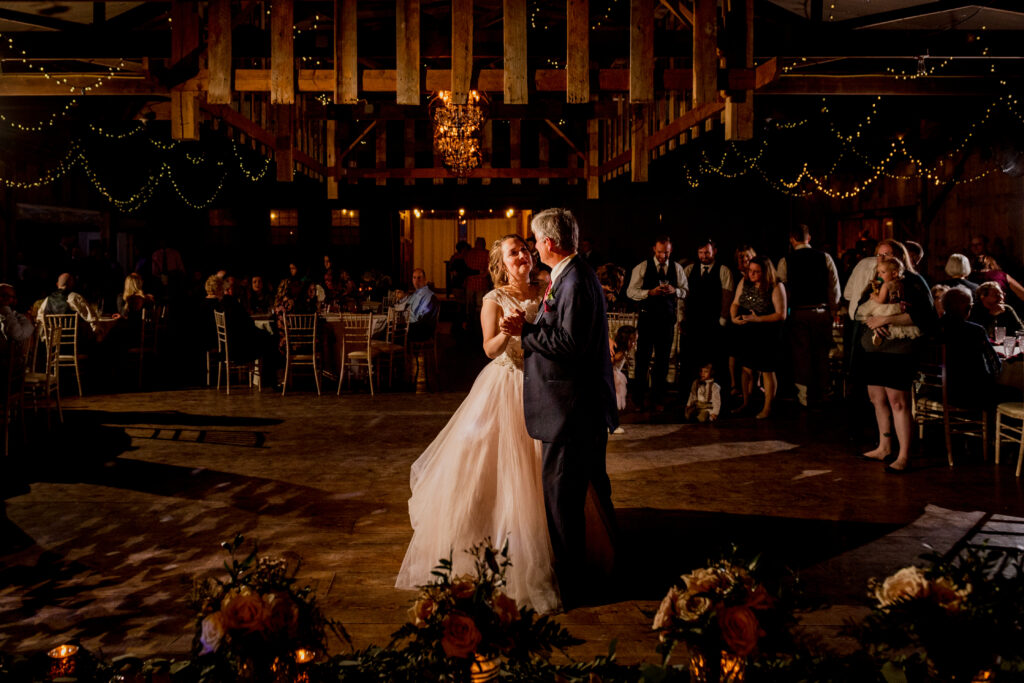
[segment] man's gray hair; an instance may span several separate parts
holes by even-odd
[[[532,219],[531,230],[538,239],[550,239],[554,245],[565,251],[573,252],[577,250],[579,231],[578,224],[572,212],[563,208],[552,208],[540,212]]]

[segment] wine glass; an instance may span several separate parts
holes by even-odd
[[[994,341],[997,345],[1002,343],[1006,337],[1006,328],[1003,326],[996,326],[994,329]]]

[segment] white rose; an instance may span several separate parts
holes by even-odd
[[[202,654],[209,654],[217,650],[225,634],[220,613],[218,612],[205,617],[202,623],[200,640],[203,646]]]
[[[881,586],[875,586],[875,596],[881,607],[887,607],[901,601],[925,597],[929,594],[929,582],[920,568],[911,566],[900,570],[895,574],[885,579]]]

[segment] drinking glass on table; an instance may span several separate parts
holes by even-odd
[[[994,342],[1001,345],[1006,337],[1006,328],[1003,326],[996,326],[994,329]]]
[[[1014,355],[1017,344],[1017,338],[1014,336],[1006,336],[1003,343],[1004,354],[1006,358],[1010,358]]]

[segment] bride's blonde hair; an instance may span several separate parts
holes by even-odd
[[[525,241],[520,235],[514,234],[508,234],[496,240],[493,244],[489,254],[489,271],[494,287],[499,287],[509,284],[508,272],[503,262],[503,253],[502,246],[504,242],[510,239],[518,241],[524,247],[528,247]]]

